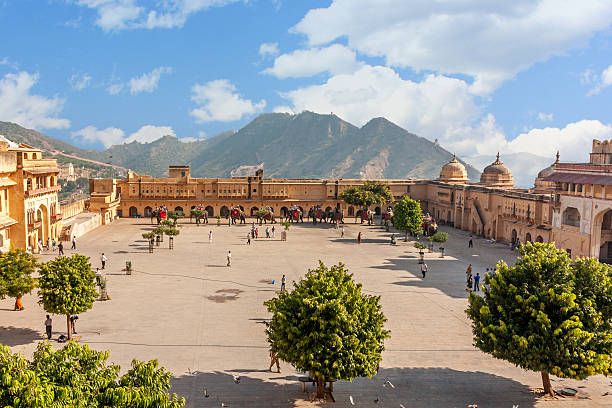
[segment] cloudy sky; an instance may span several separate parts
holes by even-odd
[[[11,121],[82,146],[98,148],[135,140],[146,143],[167,134],[190,140],[208,137],[229,129],[238,129],[262,112],[332,112],[358,126],[380,115],[415,133],[440,143],[463,157],[525,151],[552,158],[557,149],[565,161],[586,161],[592,138],[612,138],[612,0],[233,0],[2,0],[0,4],[0,121]]]

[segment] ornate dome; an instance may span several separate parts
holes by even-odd
[[[457,160],[454,154],[451,161],[443,166],[441,170],[439,180],[442,181],[452,183],[463,183],[467,182],[468,178],[467,172],[463,164],[462,164]]]
[[[496,161],[486,167],[481,175],[480,180],[481,183],[497,187],[512,187],[514,183],[512,174],[509,168],[501,162],[499,152],[497,155]]]
[[[557,152],[556,157],[556,161],[552,164],[539,172],[535,180],[534,185],[535,188],[541,190],[554,190],[557,184],[553,181],[547,181],[543,179],[551,175],[555,172],[556,165],[560,162],[559,152]]]

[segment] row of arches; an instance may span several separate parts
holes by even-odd
[[[527,232],[524,237],[525,238],[521,240],[516,229],[513,229],[511,233],[511,242],[517,242],[517,238],[521,243],[534,242],[532,236],[530,232]],[[542,243],[544,242],[543,236],[539,235],[535,238],[535,242]]]
[[[128,212],[129,217],[137,217],[140,215],[146,217],[150,217],[154,209],[150,206],[146,206],[141,214],[136,206],[130,206]],[[355,207],[349,206],[347,209],[347,216],[351,217],[360,216],[361,210],[355,210]],[[226,218],[229,214],[229,206],[222,206],[219,211],[219,215]],[[214,207],[210,206],[206,206],[205,210],[210,218],[216,216]],[[285,206],[280,208],[280,215],[287,216],[289,212],[289,208]],[[254,216],[257,211],[259,211],[259,207],[254,206],[249,209],[250,216]],[[374,215],[381,215],[382,211],[381,207],[377,205],[374,209]],[[188,215],[182,206],[177,206],[172,210],[177,211],[181,211]],[[330,211],[334,208],[327,206],[324,211]],[[305,212],[304,208],[300,206],[299,208],[304,214]],[[242,211],[246,211],[243,206],[239,206]],[[190,208],[195,209],[195,205]]]

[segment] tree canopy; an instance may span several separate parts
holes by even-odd
[[[171,375],[154,360],[147,362],[133,360],[131,369],[119,378],[120,366],[107,363],[108,352],[92,351],[87,345],[81,346],[73,342],[56,351],[48,342],[39,343],[31,362],[19,354],[13,354],[8,347],[0,345],[0,406],[19,408],[49,408],[60,407],[83,408],[99,407],[128,408],[179,408],[185,405],[184,399],[169,394]]]
[[[406,232],[406,239],[409,231],[415,234],[421,231],[423,220],[422,211],[419,202],[407,196],[404,196],[401,201],[396,203],[393,210],[393,226],[399,230]]]
[[[6,253],[0,254],[0,299],[4,299],[7,296],[17,298],[32,291],[35,286],[35,280],[32,275],[38,267],[37,259],[31,254],[21,249],[13,249]]]
[[[376,370],[381,360],[381,354],[384,349],[384,341],[391,333],[383,328],[386,319],[379,303],[380,297],[363,294],[361,284],[355,283],[344,265],[340,263],[329,268],[320,262],[318,268],[309,270],[304,278],[296,284],[293,292],[282,292],[264,304],[273,315],[267,327],[266,333],[272,350],[276,352],[279,358],[290,363],[300,370],[312,373],[318,380],[318,395],[322,396],[325,379],[339,379],[350,380],[359,376],[370,377],[376,374]]]
[[[91,308],[97,296],[97,292],[95,284],[95,274],[92,270],[88,258],[82,255],[76,254],[70,257],[60,256],[41,265],[39,283],[39,301],[47,312],[67,316],[68,338],[72,337],[68,319],[72,315],[83,313]]]
[[[376,181],[366,181],[363,185],[355,187],[349,187],[340,194],[340,198],[349,204],[364,207],[376,204],[383,205],[393,201],[393,196],[387,183]]]
[[[519,248],[520,256],[514,267],[508,267],[502,260],[498,264],[497,274],[485,276],[484,298],[471,293],[467,313],[472,322],[476,348],[525,369],[541,372],[545,392],[552,394],[549,373],[564,378],[582,379],[597,374],[612,375],[612,268],[591,258],[575,260],[575,266],[566,252],[556,248],[554,244],[528,243]]]

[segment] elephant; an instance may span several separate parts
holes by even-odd
[[[262,210],[258,211],[256,214],[259,225],[262,225],[262,222],[267,224],[268,219],[271,223],[276,223],[274,215],[273,210],[271,207],[267,206]]]

